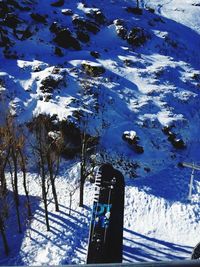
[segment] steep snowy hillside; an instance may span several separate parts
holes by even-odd
[[[104,160],[110,162],[125,174],[126,186],[124,229],[124,262],[160,260],[171,260],[189,258],[193,247],[199,242],[199,202],[200,182],[199,173],[195,174],[193,193],[191,201],[187,201],[190,170],[178,167],[178,163],[183,161],[199,163],[200,83],[200,59],[199,55],[200,39],[200,2],[196,0],[181,1],[177,0],[165,0],[161,1],[147,0],[140,1],[141,11],[136,10],[134,1],[119,0],[51,1],[42,0],[16,1],[0,1],[0,90],[1,104],[0,109],[2,114],[9,106],[19,123],[31,122],[32,118],[42,113],[55,117],[56,121],[78,123],[81,114],[88,118],[86,127],[89,134],[99,136],[99,151],[104,154]],[[31,193],[35,207],[34,217],[23,236],[11,236],[13,250],[7,259],[0,251],[0,264],[59,264],[84,263],[85,259],[93,193],[93,186],[88,183],[86,187],[85,209],[79,208],[75,200],[78,199],[78,191],[74,194],[73,213],[70,217],[65,206],[69,201],[69,182],[77,183],[79,164],[64,162],[59,180],[60,201],[63,205],[61,212],[55,215],[50,204],[51,219],[54,229],[47,234],[43,223],[42,206],[38,199],[37,179],[35,174],[29,173]],[[19,194],[24,195],[22,187]]]

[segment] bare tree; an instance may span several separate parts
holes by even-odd
[[[83,207],[84,203],[84,188],[85,182],[88,177],[93,174],[95,166],[95,162],[93,156],[92,158],[92,154],[96,148],[98,137],[93,137],[89,135],[86,133],[86,129],[83,129],[83,131],[81,135],[81,144],[80,163],[80,186],[79,205],[81,207]]]
[[[7,131],[5,127],[0,127],[0,234],[2,237],[4,248],[5,254],[8,255],[9,253],[9,248],[6,235],[5,225],[5,221],[8,215],[7,195],[7,187],[5,174],[5,170],[8,160],[10,150],[9,145],[9,137],[7,133]]]
[[[24,149],[25,151],[25,137],[23,132],[22,132],[19,139],[18,149],[19,157],[19,163],[21,170],[23,174],[23,185],[26,197],[26,201],[28,213],[28,214],[29,219],[32,215],[30,199],[29,194],[27,179],[27,160],[26,155]]]
[[[5,254],[8,255],[9,253],[9,248],[7,239],[6,235],[5,226],[5,220],[6,218],[4,210],[5,209],[4,204],[6,203],[2,203],[2,200],[0,195],[0,208],[1,206],[0,215],[0,233],[2,237],[4,248]]]
[[[46,222],[48,232],[50,229],[48,214],[48,194],[51,186],[53,198],[55,203],[55,210],[59,212],[59,206],[57,194],[55,181],[59,171],[61,153],[62,141],[62,134],[59,132],[51,132],[51,122],[49,117],[45,115],[40,115],[34,119],[32,124],[32,128],[35,138],[35,144],[32,146],[37,159],[38,167],[41,180],[42,196],[43,201],[44,205]]]
[[[61,132],[59,131],[55,132],[48,132],[49,141],[48,139],[49,144],[45,152],[45,156],[46,158],[48,171],[51,184],[52,194],[54,199],[55,205],[55,210],[58,211],[59,211],[59,206],[56,188],[55,182],[56,180],[56,178],[59,172],[60,163],[62,146],[63,144],[63,140],[64,140]]]
[[[34,145],[32,145],[33,150],[37,164],[41,184],[42,194],[42,198],[44,206],[45,216],[47,231],[50,231],[49,217],[48,212],[48,194],[50,183],[49,185],[49,180],[47,174],[46,162],[45,158],[45,154],[47,143],[47,137],[48,139],[47,132],[45,126],[45,118],[42,114],[40,116],[34,119],[32,125],[32,130],[35,138],[34,143]]]

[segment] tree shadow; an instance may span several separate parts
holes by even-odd
[[[44,253],[49,253],[47,257],[51,257],[56,251],[60,256],[59,260],[61,260],[60,264],[74,264],[78,262],[83,262],[83,257],[86,257],[87,249],[84,243],[87,243],[89,232],[89,224],[91,209],[87,207],[86,212],[88,216],[74,209],[71,209],[71,214],[69,214],[69,209],[60,203],[60,212],[55,212],[49,211],[49,216],[50,230],[51,231],[47,232],[44,218],[44,210],[41,204],[35,212],[34,217],[34,221],[31,225],[30,230],[31,233],[30,238],[30,250],[33,250],[32,254],[38,257],[38,252],[45,251]],[[32,255],[29,256],[33,257]]]
[[[0,265],[23,265],[23,263],[20,256],[21,246],[26,232],[29,228],[31,223],[31,218],[28,218],[28,212],[26,204],[26,198],[23,194],[19,196],[20,204],[19,208],[20,212],[21,225],[22,229],[22,233],[19,233],[18,231],[17,216],[15,210],[15,206],[13,202],[13,193],[9,191],[8,195],[9,207],[9,216],[5,223],[6,229],[6,234],[10,252],[8,256],[5,255],[1,236],[0,237]],[[30,196],[31,210],[33,216],[39,205],[39,201],[40,201],[38,197]]]
[[[125,261],[129,262],[133,261],[137,261],[141,262],[148,261],[167,261],[182,260],[191,257],[192,247],[173,243],[162,240],[144,235],[133,231],[129,229],[124,228],[124,235],[129,237],[124,237],[124,241],[127,243],[123,247],[124,262]]]

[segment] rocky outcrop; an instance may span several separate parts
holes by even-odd
[[[76,29],[78,30],[92,32],[90,33],[96,34],[100,30],[97,24],[81,17],[76,15],[76,16],[73,17],[72,22]]]
[[[31,13],[31,15],[30,15],[32,19],[39,23],[44,23],[42,24],[46,23],[46,16],[44,15],[42,15],[38,13]]]
[[[133,27],[129,33],[128,32],[127,38],[127,42],[132,45],[136,46],[140,46],[142,45],[148,40],[149,36],[145,31],[143,28],[139,27],[134,27],[134,29]]]
[[[128,32],[127,27],[126,29],[125,24],[123,20],[119,19],[115,20],[113,21],[115,22],[113,22],[115,26],[117,35],[124,40],[126,40]]]
[[[44,93],[53,93],[54,90],[58,88],[59,88],[59,87],[63,82],[63,77],[62,75],[58,75],[52,74],[44,78],[41,82],[40,86],[40,90]]]
[[[135,131],[125,131],[122,136],[122,139],[130,145],[137,154],[140,154],[144,153],[144,149],[140,144],[139,146],[139,142],[140,138],[137,135]]]
[[[86,73],[87,74],[90,76],[95,77],[101,76],[105,71],[104,67],[101,65],[100,64],[88,61],[84,61],[81,65],[82,65],[82,67]]]
[[[69,29],[65,28],[61,28],[63,29],[57,29],[55,33],[56,33],[56,37],[53,40],[60,46],[64,48],[72,48],[76,50],[81,50],[81,48],[80,44],[77,39],[72,36],[72,34]]]
[[[86,15],[90,18],[94,20],[97,24],[102,25],[100,24],[105,24],[106,22],[106,18],[105,16],[100,9],[96,8],[92,9],[89,9],[91,10],[87,12]]]
[[[186,148],[186,144],[185,143],[181,138],[177,138],[176,134],[172,132],[171,128],[173,127],[165,126],[162,130],[165,135],[167,135],[168,139],[168,141],[172,144],[174,148],[179,149],[184,149]]]
[[[52,5],[50,6],[57,7],[62,7],[64,4],[64,0],[59,0],[50,4]]]

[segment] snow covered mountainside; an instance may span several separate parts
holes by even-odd
[[[196,172],[195,177],[192,198],[188,201],[189,182],[191,170],[179,167],[179,163],[184,161],[198,164],[200,160],[199,146],[200,114],[200,58],[199,54],[200,40],[200,1],[196,0],[140,0],[140,12],[134,9],[137,1],[117,0],[82,0],[78,1],[34,0],[23,1],[3,0],[0,4],[0,82],[1,113],[9,107],[20,123],[30,122],[32,118],[40,114],[46,114],[61,122],[77,122],[81,113],[88,118],[87,130],[90,135],[99,134],[99,147],[104,155],[106,161],[111,163],[125,175],[126,186],[124,228],[124,262],[189,259],[193,248],[199,242],[200,220],[200,173]],[[2,244],[0,239],[0,265],[27,265],[84,263],[86,258],[89,227],[94,190],[94,186],[87,182],[85,190],[85,208],[78,208],[78,190],[73,196],[72,213],[70,217],[68,208],[70,187],[79,180],[79,164],[75,161],[64,161],[57,183],[61,208],[59,213],[54,213],[53,204],[49,205],[52,230],[47,232],[44,223],[43,207],[39,200],[40,194],[36,174],[29,172],[29,180],[34,211],[32,222],[25,226],[23,234],[9,234],[9,228],[13,227],[15,219],[11,218],[6,229],[11,245],[10,256],[6,257],[3,252]],[[24,192],[21,187],[19,192],[23,200]]]

